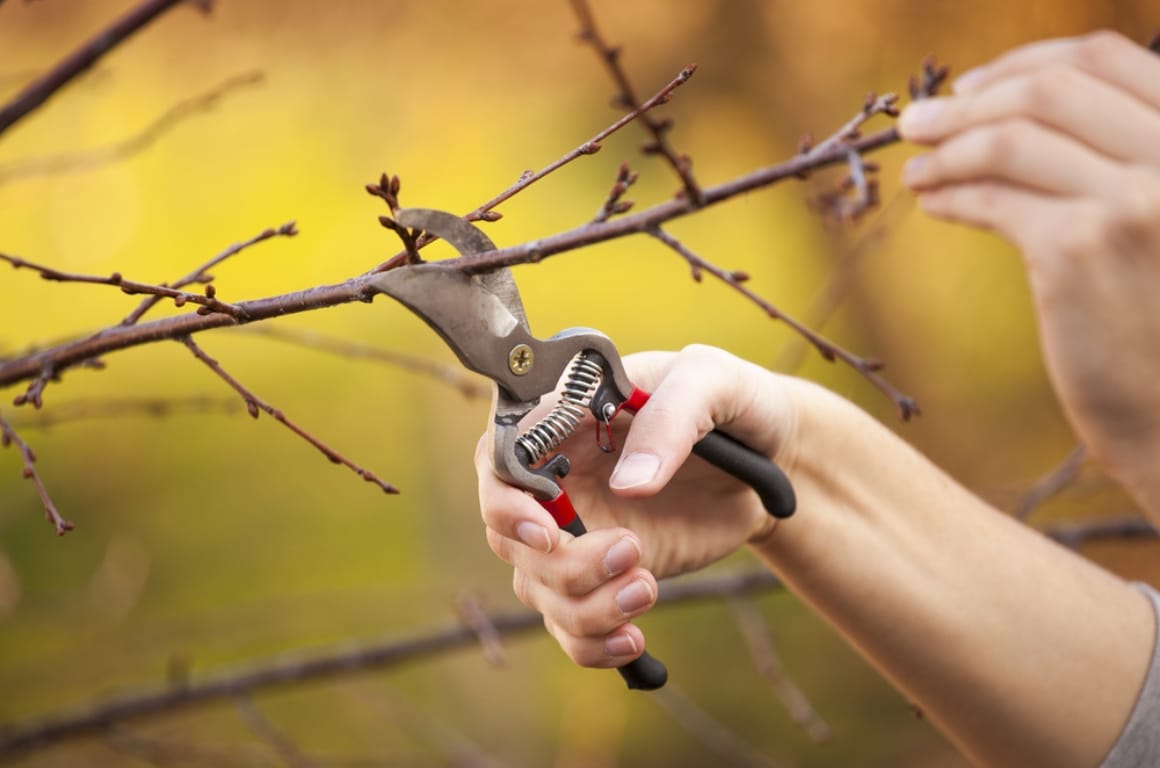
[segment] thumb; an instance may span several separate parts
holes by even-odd
[[[625,362],[631,376],[645,387],[652,386],[653,391],[648,401],[635,416],[623,446],[623,451],[609,482],[610,487],[620,495],[636,497],[653,495],[665,486],[689,456],[695,443],[720,424],[727,423],[738,410],[739,392],[743,390],[736,369],[739,361],[721,350],[703,346],[691,346],[674,355],[660,357],[653,355],[630,356]]]

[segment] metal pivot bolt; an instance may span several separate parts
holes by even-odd
[[[508,358],[509,368],[513,374],[521,376],[526,374],[532,369],[534,362],[534,351],[526,344],[521,343],[512,348]]]

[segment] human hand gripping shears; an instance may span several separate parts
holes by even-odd
[[[560,528],[578,537],[587,531],[560,482],[570,469],[568,458],[555,451],[575,429],[588,411],[605,426],[622,411],[634,413],[646,404],[650,395],[632,384],[609,337],[589,328],[570,328],[542,341],[531,335],[521,298],[509,268],[500,268],[475,275],[435,262],[392,269],[374,278],[372,286],[406,305],[441,336],[465,367],[486,376],[494,383],[489,429],[492,463],[499,478],[531,494],[551,515]],[[785,475],[771,460],[715,429],[694,445],[694,453],[755,489],[767,512],[780,519],[791,516],[795,508],[795,494]],[[398,224],[443,238],[464,255],[484,253],[496,247],[480,229],[456,215],[432,209],[400,209],[394,215]],[[665,666],[647,653],[618,669],[630,689],[654,690],[668,680]],[[563,380],[560,400],[547,416],[528,429],[520,424],[545,394],[553,393]]]

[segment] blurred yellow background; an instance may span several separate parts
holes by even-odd
[[[362,190],[383,171],[401,175],[403,204],[467,211],[581,143],[615,119],[611,84],[564,2],[221,2],[209,16],[183,6],[165,15],[0,139],[0,251],[68,270],[160,282],[181,276],[231,243],[294,219],[302,234],[261,244],[213,271],[224,301],[266,296],[349,278],[388,258],[398,243],[375,222],[383,206]],[[243,383],[332,446],[403,489],[390,498],[324,458],[265,415],[252,422],[240,407],[158,418],[81,420],[38,429],[33,414],[2,407],[39,454],[39,471],[76,532],[54,538],[14,450],[0,451],[0,722],[12,723],[161,682],[175,663],[197,675],[295,650],[411,634],[453,624],[456,595],[475,594],[491,609],[515,608],[508,570],[487,551],[477,513],[471,455],[488,406],[417,373],[288,345],[238,329],[209,332],[198,341]],[[902,425],[891,404],[855,373],[807,354],[795,368],[873,411],[973,489],[1008,509],[1031,482],[1065,456],[1073,444],[1041,369],[1018,257],[997,239],[922,218],[896,180],[906,147],[877,153],[886,215],[843,232],[829,231],[807,203],[824,184],[787,182],[674,223],[670,230],[711,262],[752,274],[751,287],[788,313],[804,317],[835,274],[847,278],[844,300],[823,331],[852,352],[885,360],[889,379],[920,402],[926,415]],[[866,91],[900,90],[928,53],[960,72],[1022,42],[1109,26],[1146,41],[1160,21],[1146,0],[999,3],[593,0],[594,11],[642,94],[651,94],[691,61],[700,69],[665,110],[704,185],[791,157],[802,133],[824,136],[858,110]],[[625,693],[618,676],[575,669],[542,631],[511,643],[507,668],[490,668],[475,649],[383,672],[256,696],[256,704],[305,753],[324,765],[467,765],[457,748],[506,766],[721,765],[730,763],[644,695]],[[662,612],[641,622],[680,690],[774,764],[807,766],[961,765],[938,735],[789,594],[759,598],[787,667],[835,732],[829,743],[814,745],[752,669],[732,611],[722,603]],[[655,242],[638,236],[516,269],[534,333],[545,336],[571,324],[601,328],[626,352],[708,342],[775,368],[797,358],[795,336],[716,282],[692,282],[685,265]],[[591,219],[625,158],[642,177],[628,195],[640,208],[671,196],[678,183],[661,161],[639,155],[642,133],[634,126],[507,204],[488,232],[502,246],[554,233]],[[0,356],[116,323],[138,303],[110,287],[46,283],[27,271],[0,270]],[[91,398],[234,396],[183,347],[170,341],[108,356],[106,371],[72,370],[45,391],[45,412]],[[9,2],[0,6],[0,100],[130,6],[128,2]],[[281,764],[225,703],[147,722],[130,733],[189,748],[162,764]],[[274,327],[318,332],[453,364],[451,352],[403,308],[382,300],[287,318]],[[102,147],[134,135],[176,103],[252,70],[264,81],[226,93],[212,111],[191,115],[133,157],[95,168],[22,179],[4,175],[26,159]],[[17,765],[141,765],[139,753],[92,738],[25,756]],[[1093,471],[1035,519],[1125,511],[1125,501]],[[1090,553],[1128,576],[1160,578],[1150,545],[1103,544]]]

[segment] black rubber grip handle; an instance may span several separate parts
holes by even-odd
[[[655,690],[664,686],[668,677],[668,672],[664,664],[651,655],[646,651],[641,656],[617,669],[630,690]],[[577,514],[568,524],[559,527],[575,536],[582,536],[588,531]]]
[[[791,483],[779,467],[763,455],[722,432],[715,429],[694,445],[693,452],[710,463],[747,484],[755,490],[767,511],[776,518],[788,518],[794,513],[796,506],[796,497]]]

